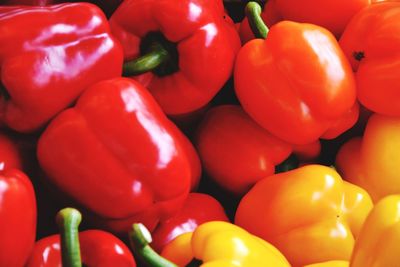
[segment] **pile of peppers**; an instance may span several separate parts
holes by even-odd
[[[400,0],[269,0],[249,1],[227,0],[94,0],[87,1],[58,0],[0,0],[0,267],[198,267],[400,267],[400,63]]]

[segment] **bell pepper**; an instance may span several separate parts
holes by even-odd
[[[300,0],[294,2],[290,0],[270,0],[265,7],[265,12],[275,14],[276,17],[280,16],[282,20],[289,20],[299,22],[315,24],[324,27],[333,33],[336,37],[340,37],[346,26],[354,15],[364,8],[371,4],[371,0],[327,0],[323,1],[315,0]]]
[[[272,135],[252,120],[243,110],[240,106],[228,105],[222,105],[209,110],[198,128],[196,133],[195,144],[199,153],[203,166],[208,175],[220,185],[224,189],[237,195],[243,195],[259,180],[274,173],[275,171],[275,166],[283,162],[291,154],[292,150],[290,145]]]
[[[83,3],[77,3],[40,7],[17,6],[13,7],[0,6],[0,41],[2,45],[0,49],[1,82],[0,87],[0,123],[20,132],[31,132],[40,128],[59,112],[71,105],[82,92],[89,86],[101,80],[121,76],[123,56],[121,47],[110,34],[109,25],[102,11],[94,5]]]
[[[330,261],[318,263],[307,265],[303,267],[349,267],[349,261],[341,261],[337,260],[339,261]]]
[[[345,179],[362,187],[367,190],[374,201],[375,202],[387,195],[400,193],[400,183],[399,179],[400,167],[400,158],[398,154],[400,147],[400,119],[377,114],[373,114],[370,118],[367,124],[363,137],[353,138],[342,146],[339,151],[336,158],[336,166]]]
[[[400,256],[398,252],[398,246],[400,239],[400,194],[392,195],[382,198],[374,207],[368,216],[362,228],[359,236],[355,244],[350,265],[352,267],[377,266],[375,267],[398,266],[400,261]]]
[[[121,241],[110,233],[99,230],[89,230],[78,232],[78,228],[82,218],[80,212],[72,208],[66,208],[57,213],[57,219],[61,233],[46,237],[36,242],[28,263],[25,267],[53,267],[57,266],[70,267],[90,266],[103,267],[136,267],[135,261],[128,247]]]
[[[244,45],[238,53],[234,73],[235,90],[239,100],[245,110],[257,123],[277,137],[291,144],[308,144],[316,141],[320,138],[335,138],[356,123],[358,116],[358,105],[356,101],[356,91],[354,78],[350,65],[334,37],[330,32],[323,28],[312,24],[302,24],[289,21],[283,21],[272,26],[270,32],[260,18],[261,7],[256,2],[250,2],[246,7],[246,11],[251,23],[259,35],[267,39],[255,39]]]
[[[54,0],[5,0],[3,1],[2,1],[1,5],[25,5],[40,6],[44,6],[48,5],[53,4]]]
[[[212,221],[204,223],[197,227],[193,233],[187,233],[179,236],[164,248],[162,255],[164,258],[154,253],[150,246],[151,238],[143,225],[134,225],[130,235],[133,248],[144,261],[148,263],[151,262],[153,267],[168,267],[187,266],[194,257],[195,266],[207,267],[240,266],[264,266],[289,267],[290,265],[283,254],[270,244],[237,226],[227,222],[217,221]]]
[[[181,141],[184,136],[165,115],[146,88],[136,81],[126,78],[117,78],[97,83],[87,89],[78,100],[76,106],[64,111],[51,122],[39,139],[37,152],[39,163],[48,176],[48,182],[89,213],[97,216],[96,221],[117,232],[127,232],[133,222],[142,222],[152,231],[160,219],[169,218],[179,210],[187,196],[191,185],[192,171],[187,149],[188,144]]]
[[[165,221],[162,221],[152,233],[153,240],[152,247],[159,252],[176,237],[187,232],[193,232],[200,224],[210,221],[228,221],[228,219],[221,204],[213,197],[202,193],[190,193],[185,201],[185,202],[179,213]]]
[[[125,0],[111,17],[110,22],[113,33],[122,43],[125,55],[124,76],[130,76],[142,82],[150,91],[167,115],[177,116],[190,113],[203,107],[214,97],[231,75],[236,54],[240,47],[240,40],[233,23],[224,10],[222,0],[181,0],[177,1],[141,0]]]
[[[400,23],[397,18],[400,14],[400,2],[382,2],[373,4],[359,12],[349,23],[340,40],[340,45],[351,63],[355,74],[357,86],[357,95],[360,102],[366,107],[374,112],[392,116],[400,116],[400,107],[397,100],[400,96],[399,89],[399,81],[400,69],[397,65],[398,60]]]
[[[0,172],[1,172],[7,169],[22,169],[22,160],[20,152],[18,147],[14,140],[11,139],[8,134],[4,133],[0,133]]]
[[[31,252],[35,241],[36,231],[36,202],[34,189],[28,177],[20,171],[15,169],[10,169],[5,171],[0,172],[0,266],[15,267],[24,266]]]
[[[358,186],[345,182],[333,168],[320,165],[308,165],[297,169],[267,177],[256,183],[250,191],[242,198],[235,215],[235,224],[262,238],[276,247],[284,254],[293,266],[300,266],[334,260],[340,260],[349,261],[355,240],[365,219],[372,207],[372,202],[367,192]]]

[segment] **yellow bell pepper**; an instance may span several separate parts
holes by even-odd
[[[287,172],[273,175],[265,178],[257,183],[242,199],[238,207],[235,217],[235,223],[243,228],[267,241],[279,249],[287,258],[292,265],[300,266],[334,260],[349,261],[354,243],[354,239],[358,234],[363,223],[373,205],[368,193],[360,187],[343,181],[337,172],[332,168],[320,165],[309,165]]]
[[[389,117],[384,115],[374,114],[370,118],[367,124],[363,138],[358,137],[350,140],[341,147],[336,158],[336,167],[343,178],[366,189],[375,203],[383,197],[392,194],[400,194],[400,181],[399,177],[400,171],[400,118]]]
[[[399,251],[400,237],[400,195],[391,195],[381,199],[378,203],[377,203],[368,216],[361,230],[359,237],[357,238],[351,260],[350,267],[365,267],[369,266],[380,267],[391,267],[400,266],[400,255]]]
[[[243,229],[228,222],[216,221],[211,222],[207,222],[197,227],[193,233],[186,233],[177,237],[165,246],[161,255],[170,261],[170,263],[174,262],[177,265],[170,265],[163,263],[163,265],[156,265],[153,261],[151,266],[161,266],[166,267],[181,266],[183,267],[190,263],[194,258],[202,263],[198,266],[205,267],[280,267],[290,267],[290,265],[282,253],[278,251],[275,247],[263,240],[249,233]],[[144,251],[139,248],[140,240],[135,247],[137,251]],[[132,240],[136,239],[133,236]]]

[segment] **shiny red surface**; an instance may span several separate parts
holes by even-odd
[[[120,46],[109,33],[109,26],[105,16],[101,10],[93,5],[85,3],[78,3],[74,4],[64,4],[45,7],[0,7],[0,44],[1,85],[5,87],[10,99],[0,96],[0,122],[15,130],[23,132],[31,132],[41,127],[60,111],[68,107],[87,87],[100,80],[117,77],[121,74],[123,56]]]
[[[4,133],[0,133],[0,172],[1,172],[7,169],[11,169],[15,168],[18,169],[22,169],[22,161],[21,157],[20,152],[17,145],[9,136]]]
[[[336,129],[328,137],[342,133],[351,127],[357,121],[358,109],[353,108],[356,104],[356,86],[354,76],[350,65],[334,36],[324,28],[315,25],[288,21],[283,21],[274,25],[270,30],[265,40],[255,39],[247,43],[241,48],[236,61],[234,76],[236,94],[245,111],[258,123],[274,135],[289,143],[296,144],[308,144],[316,141],[332,128]]]
[[[139,48],[142,39],[150,32],[160,32],[171,42],[176,44],[179,57],[179,70],[173,74],[160,77],[151,72],[134,78],[144,82],[163,109],[169,115],[177,115],[192,112],[206,105],[230,77],[235,57],[240,45],[239,37],[229,16],[225,13],[222,1],[204,0],[181,0],[177,1],[143,0],[126,0],[119,7],[110,19],[111,28],[116,37],[120,40],[124,48],[125,60],[138,57],[140,53]]]
[[[136,265],[135,261],[130,251],[126,245],[113,235],[103,231],[97,230],[89,230],[79,233],[79,237],[82,263],[88,267],[135,267]],[[53,235],[37,241],[35,245],[27,267],[62,267],[61,257],[60,236],[58,235]]]
[[[210,221],[229,221],[224,211],[223,207],[216,199],[209,195],[201,193],[190,193],[187,198],[181,210],[174,216],[166,221],[162,221],[152,233],[152,248],[159,252],[161,252],[164,246],[173,240],[177,236],[187,232],[192,232],[201,224]]]
[[[91,213],[117,224],[132,218],[127,227],[134,221],[146,221],[148,228],[153,228],[160,218],[167,218],[179,210],[190,189],[192,172],[186,148],[177,132],[176,125],[169,121],[148,91],[136,81],[126,78],[118,78],[94,84],[80,97],[75,107],[64,111],[52,121],[39,140],[38,147],[38,155],[39,163],[48,175],[50,183],[54,185]]]
[[[23,266],[28,259],[34,244],[36,232],[36,201],[33,187],[28,177],[20,171],[13,169],[0,172],[0,266],[15,267]]]
[[[204,169],[210,176],[213,179],[225,189],[238,195],[246,193],[250,188],[254,184],[259,180],[274,173],[276,166],[288,157],[292,150],[290,145],[272,135],[251,119],[240,106],[226,105],[213,108],[208,112],[200,125],[196,134],[196,144]]]

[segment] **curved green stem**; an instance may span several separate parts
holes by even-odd
[[[249,24],[256,38],[260,38],[265,39],[267,35],[269,30],[268,28],[262,19],[261,16],[262,9],[259,3],[252,1],[247,4],[245,9],[246,17],[248,18]]]
[[[57,213],[56,219],[61,235],[61,241],[62,263],[62,267],[82,267],[81,257],[80,252],[79,237],[78,228],[82,218],[81,213],[77,210],[73,208],[64,208]]]
[[[123,66],[123,76],[132,76],[142,74],[151,71],[155,69],[163,63],[169,58],[169,53],[160,43],[156,42],[151,45],[149,52],[136,59],[126,63]]]
[[[130,239],[132,248],[137,255],[149,266],[156,267],[179,267],[175,264],[162,257],[149,246],[152,241],[151,235],[147,228],[143,224],[139,223],[140,224],[133,224],[132,229],[129,234]]]

